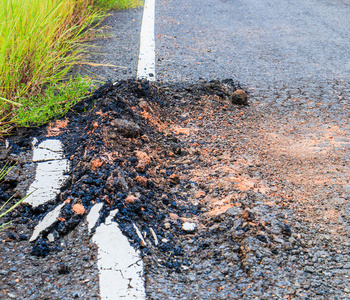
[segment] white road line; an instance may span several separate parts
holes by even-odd
[[[156,81],[155,64],[155,45],[154,26],[155,4],[155,0],[145,0],[143,16],[142,25],[141,24],[140,44],[139,59],[138,64],[137,77],[141,79],[146,79],[150,81]]]
[[[32,236],[29,241],[32,242],[36,240],[39,237],[40,233],[56,222],[58,220],[62,207],[67,203],[61,203],[61,204],[57,206],[54,210],[48,213],[47,214],[43,219],[42,221],[37,224],[37,226],[35,226]]]
[[[99,274],[100,296],[101,300],[113,300],[126,299],[143,300],[146,298],[145,289],[145,282],[143,276],[143,262],[138,251],[137,251],[129,244],[128,239],[124,236],[119,228],[118,224],[112,221],[118,210],[115,210],[110,212],[104,223],[97,227],[92,240],[98,247],[98,262]],[[69,165],[68,160],[63,158],[63,144],[58,140],[47,140],[36,146],[37,141],[33,140],[33,162],[37,162],[36,176],[35,180],[28,190],[28,194],[35,191],[25,199],[25,202],[30,204],[35,207],[54,199],[59,191],[61,185],[67,176],[63,173],[68,169]],[[61,210],[66,203],[60,203],[53,211],[49,212],[39,224],[35,227],[30,242],[35,241],[43,231],[57,221]],[[87,217],[88,227],[89,233],[95,225],[99,217],[103,204],[99,203],[93,207]]]
[[[100,212],[103,206],[103,203],[97,203],[91,208],[89,213],[86,218],[88,226],[88,230],[90,234],[92,230],[95,226],[100,216]]]
[[[92,240],[98,247],[98,262],[100,285],[100,296],[102,300],[113,300],[126,299],[145,300],[145,285],[143,277],[143,262],[138,251],[137,251],[129,244],[128,239],[124,236],[119,228],[118,224],[112,221],[118,210],[111,211],[104,224],[102,224],[97,228]]]
[[[36,207],[54,199],[59,192],[61,186],[68,176],[63,174],[69,169],[69,163],[67,159],[63,159],[63,147],[61,141],[52,139],[44,141],[37,146],[34,146],[33,155],[33,162],[37,162],[36,174],[34,182],[32,183],[27,192],[28,197],[23,202]]]

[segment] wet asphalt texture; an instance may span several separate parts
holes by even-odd
[[[142,250],[145,266],[147,299],[350,299],[349,207],[350,191],[349,70],[349,4],[345,1],[309,1],[305,2],[211,1],[192,2],[184,1],[158,1],[156,5],[156,43],[158,83],[150,84],[132,81],[121,81],[114,87],[107,84],[91,99],[84,102],[69,115],[66,127],[53,122],[48,128],[60,127],[59,135],[66,147],[66,155],[72,162],[71,178],[56,201],[36,210],[23,208],[14,213],[17,225],[1,234],[2,268],[1,290],[5,299],[98,299],[98,282],[94,251],[86,231],[84,216],[75,216],[67,205],[64,217],[65,221],[50,228],[34,246],[26,240],[37,221],[60,202],[70,198],[73,203],[82,203],[88,211],[94,201],[105,203],[101,222],[110,209],[118,207],[120,211],[116,218],[132,244]],[[34,134],[43,140],[50,130],[45,127],[31,131],[21,130],[11,141],[12,160],[21,162],[16,173],[2,187],[2,201],[19,185],[23,189],[31,171],[30,155],[24,155]],[[127,71],[109,67],[95,70],[103,78],[126,79],[136,72],[137,45],[121,38],[101,42],[107,50],[113,52],[112,43],[117,42],[131,50],[118,62],[119,56],[106,55],[117,65],[131,63]],[[126,31],[119,30],[120,22],[108,21],[117,36],[125,31],[136,44],[142,9],[122,13],[121,20],[127,24]],[[231,103],[229,94],[239,87],[247,90],[250,106],[236,106]],[[147,246],[143,248],[130,223],[135,222],[146,234]],[[183,222],[193,222],[197,225],[195,232],[185,232],[182,227]],[[150,237],[150,227],[155,230],[161,242],[157,247]],[[58,238],[52,245],[45,239],[50,230]],[[232,78],[233,81],[207,82],[217,78]],[[127,120],[129,127],[121,126],[119,119]],[[41,256],[32,255],[36,245]]]

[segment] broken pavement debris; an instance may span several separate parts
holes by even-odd
[[[61,203],[61,204],[57,206],[54,210],[46,214],[42,221],[40,221],[35,227],[32,236],[29,241],[32,242],[36,240],[39,236],[41,232],[42,232],[53,224],[58,221],[61,210],[66,203]]]
[[[242,105],[248,105],[248,98],[246,92],[241,89],[239,89],[232,93],[231,97],[231,101],[233,104]]]

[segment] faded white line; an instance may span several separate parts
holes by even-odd
[[[35,226],[32,236],[29,241],[32,242],[36,240],[39,237],[40,233],[56,222],[58,220],[62,207],[67,203],[61,203],[61,204],[57,206],[54,210],[50,212],[45,216],[41,222],[39,222],[37,226]]]
[[[155,45],[154,26],[155,4],[155,0],[145,0],[143,16],[142,25],[141,24],[140,44],[139,59],[138,64],[137,77],[141,79],[146,79],[150,81],[156,81],[155,64]]]
[[[69,169],[69,163],[67,159],[63,159],[63,146],[60,140],[51,139],[44,141],[37,146],[35,140],[33,142],[34,149],[33,150],[33,162],[37,162],[36,175],[34,181],[29,188],[27,193],[28,197],[23,202],[36,207],[54,199],[58,194],[63,183],[69,176],[63,174]]]
[[[118,224],[112,221],[118,210],[113,210],[106,219],[105,223],[98,226],[92,240],[98,247],[98,259],[100,294],[100,299],[105,300],[131,299],[140,300],[145,300],[145,284],[143,276],[143,262],[138,251],[137,251],[129,244],[128,239],[124,236],[119,228]],[[38,206],[54,199],[66,177],[63,173],[68,169],[69,165],[68,160],[63,158],[63,144],[58,140],[47,140],[36,146],[37,142],[35,139],[33,142],[34,151],[33,156],[33,162],[37,162],[36,176],[35,180],[28,190],[29,195],[24,201],[34,206]],[[65,203],[60,203],[53,211],[49,212],[39,224],[35,228],[30,241],[35,241],[43,231],[57,221],[62,208],[64,207]],[[89,233],[97,223],[103,204],[101,202],[92,207],[87,217],[88,227]]]
[[[88,227],[89,234],[92,230],[95,226],[100,216],[100,210],[102,209],[103,205],[103,203],[97,203],[91,208],[89,213],[86,218]]]
[[[122,233],[117,223],[112,221],[118,210],[111,211],[105,222],[98,227],[92,239],[98,246],[98,263],[100,282],[100,296],[102,300],[111,300],[126,299],[145,300],[145,285],[143,277],[143,262],[138,251],[131,247],[127,239]]]

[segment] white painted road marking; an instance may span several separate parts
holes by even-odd
[[[119,228],[118,224],[112,221],[118,210],[111,211],[104,224],[102,224],[97,228],[92,240],[98,247],[98,259],[100,291],[100,296],[102,300],[113,299],[111,300],[125,299],[145,300],[145,285],[143,275],[143,262],[138,251],[137,251],[129,244],[128,239],[124,236]],[[35,207],[54,199],[59,192],[62,184],[67,176],[63,173],[68,170],[69,166],[68,160],[63,158],[63,144],[58,140],[47,140],[36,146],[38,140],[33,140],[33,162],[37,162],[36,175],[35,180],[28,190],[27,195],[31,194],[23,201]],[[30,241],[33,242],[39,237],[42,232],[58,220],[61,210],[66,203],[61,203],[52,211],[47,214],[42,221],[38,223],[34,230]],[[90,233],[98,220],[103,203],[98,203],[92,207],[87,217],[88,227]]]
[[[97,203],[91,208],[89,213],[86,218],[88,227],[89,234],[92,230],[95,226],[100,216],[100,210],[102,209],[103,205],[103,203]]]
[[[54,210],[50,212],[44,217],[42,221],[37,224],[37,226],[35,226],[32,236],[29,241],[32,242],[36,240],[39,237],[40,233],[56,222],[58,220],[62,207],[67,203],[61,203],[61,204],[57,206]]]
[[[139,59],[138,64],[137,77],[141,79],[146,79],[150,81],[156,81],[155,64],[155,45],[154,26],[155,4],[155,0],[145,0],[143,16],[142,25],[141,24],[140,44]]]
[[[98,264],[100,279],[100,296],[102,300],[117,300],[122,299],[126,300],[131,299],[141,300],[145,299],[145,285],[143,277],[143,262],[138,251],[131,247],[127,239],[122,233],[117,223],[112,221],[118,210],[111,211],[105,222],[98,227],[92,239],[98,246]]]
[[[61,141],[52,139],[44,141],[37,146],[34,146],[33,155],[33,162],[37,162],[36,175],[34,182],[32,183],[27,192],[28,197],[23,202],[36,207],[54,199],[58,194],[63,183],[69,176],[63,174],[69,169],[69,163],[67,159],[63,159],[63,147]]]

